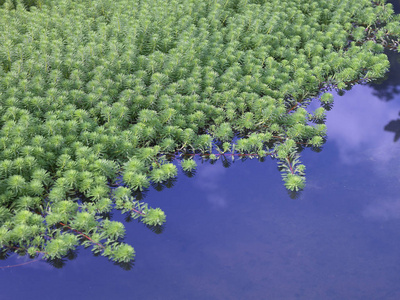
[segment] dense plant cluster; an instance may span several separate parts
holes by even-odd
[[[399,19],[385,1],[353,0],[328,1],[324,0],[120,0],[42,1],[2,0],[0,11],[0,187],[0,246],[3,250],[26,252],[33,256],[42,251],[49,258],[60,258],[81,243],[117,262],[127,262],[133,259],[134,249],[121,241],[126,232],[123,224],[108,219],[107,214],[115,207],[150,226],[159,226],[165,222],[165,213],[158,208],[153,209],[132,197],[132,190],[142,190],[177,176],[177,167],[166,158],[168,153],[180,158],[183,171],[190,171],[197,167],[192,154],[209,155],[213,160],[228,155],[251,155],[261,158],[268,155],[278,159],[286,189],[297,191],[305,187],[304,167],[299,160],[300,147],[321,147],[327,130],[322,121],[333,100],[330,93],[320,94],[321,90],[332,88],[343,89],[355,83],[380,77],[388,70],[388,60],[382,52],[385,45],[397,49],[400,32]],[[322,106],[311,113],[305,109],[310,100],[318,96]],[[116,188],[111,188],[121,177],[123,182]]]

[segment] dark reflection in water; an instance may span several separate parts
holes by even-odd
[[[133,244],[138,255],[134,264],[117,267],[102,257],[95,257],[86,249],[72,254],[67,262],[61,260],[50,265],[42,260],[16,268],[0,269],[1,282],[0,299],[166,299],[305,299],[309,300],[332,299],[375,299],[400,300],[400,144],[393,142],[393,136],[399,135],[397,130],[385,130],[392,120],[396,120],[400,106],[400,95],[391,87],[380,93],[382,85],[355,86],[342,97],[335,96],[334,108],[327,114],[328,140],[322,152],[303,151],[302,158],[307,167],[307,187],[297,200],[288,197],[274,162],[268,159],[263,163],[253,160],[200,165],[193,179],[180,174],[172,189],[155,187],[163,190],[159,193],[152,189],[145,198],[153,207],[161,206],[167,214],[167,222],[158,235],[136,221],[126,222],[127,234],[126,242]],[[25,263],[26,259],[12,255],[0,265]],[[380,94],[388,95],[392,101],[380,101]],[[400,78],[390,79],[388,86],[395,86]],[[124,217],[115,212],[114,216],[123,222]]]
[[[399,54],[392,51],[385,51],[385,53],[388,57],[391,67],[389,72],[385,76],[385,77],[369,85],[375,90],[373,94],[382,100],[387,101],[393,100],[393,99],[400,94],[400,58]],[[394,139],[395,143],[400,137],[400,119],[399,118],[390,121],[384,128],[384,130],[395,133]],[[398,15],[400,12],[400,1],[391,0],[393,1],[387,1],[392,4],[395,11]]]
[[[400,137],[400,119],[396,119],[398,120],[393,120],[388,123],[384,128],[387,131],[396,133],[395,134],[394,140],[396,143]]]
[[[369,84],[374,90],[373,94],[382,100],[387,101],[394,100],[395,96],[400,94],[400,84],[399,80],[400,76],[400,59],[399,54],[393,51],[388,50],[384,52],[388,57],[391,67],[388,73],[382,78],[373,83]]]
[[[390,101],[395,99],[399,97],[400,91],[400,55],[392,51],[386,51],[391,65],[390,71],[387,74],[384,79],[379,80],[376,82],[369,85],[374,89],[373,95],[384,101]],[[397,115],[397,118],[388,122],[384,127],[384,130],[394,133],[394,141],[396,142],[400,137],[400,119]]]
[[[400,57],[398,54],[390,52],[388,55],[392,67],[388,73],[387,79],[380,84],[371,85],[378,92],[373,95],[377,95],[380,99],[388,101],[393,99],[400,94]],[[390,121],[384,128],[387,131],[395,133],[394,139],[395,143],[400,137],[400,119],[399,118]]]
[[[388,57],[391,67],[389,71],[383,78],[378,80],[374,82],[369,85],[375,90],[373,94],[382,100],[387,101],[394,99],[395,95],[398,95],[400,92],[400,57],[397,52],[387,50],[385,53]],[[396,14],[400,14],[400,1],[396,0],[388,0],[387,2],[392,4],[394,10]]]
[[[400,13],[400,1],[396,0],[388,0],[387,3],[391,3],[393,6],[394,11],[397,15],[398,14]]]

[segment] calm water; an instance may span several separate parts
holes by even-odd
[[[150,205],[162,207],[168,216],[164,233],[156,234],[137,222],[127,223],[127,242],[133,244],[137,253],[136,261],[131,270],[127,271],[102,257],[94,257],[89,250],[80,249],[77,257],[58,269],[43,261],[39,261],[19,267],[0,269],[1,288],[0,299],[161,299],[317,299],[400,299],[400,141],[395,141],[400,135],[399,117],[400,105],[400,70],[393,69],[387,81],[380,85],[370,86],[356,86],[342,97],[336,96],[333,110],[327,114],[328,140],[322,152],[317,153],[307,150],[302,153],[302,159],[307,167],[307,187],[298,199],[291,199],[284,188],[275,162],[268,159],[263,163],[253,160],[235,162],[228,170],[219,163],[200,165],[195,177],[189,179],[181,174],[174,187],[160,192],[150,191],[146,198]],[[24,263],[28,259],[12,256],[4,261],[0,261],[0,266]]]

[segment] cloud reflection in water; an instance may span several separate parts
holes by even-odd
[[[366,164],[370,166],[371,176],[378,177],[386,183],[382,191],[374,191],[373,194],[381,196],[369,200],[361,211],[362,216],[369,220],[386,221],[400,218],[400,198],[396,198],[395,194],[400,184],[400,155],[400,142],[396,142],[396,133],[388,129],[388,124],[398,119],[400,96],[396,95],[392,101],[383,101],[373,94],[374,89],[369,86],[356,86],[341,97],[335,94],[335,101],[333,110],[327,113],[327,120],[328,140],[336,144],[339,155],[339,162],[348,165]],[[365,173],[361,178],[369,175]]]
[[[387,221],[400,218],[400,199],[381,199],[376,201],[375,201],[366,206],[362,213],[365,218],[378,221]]]
[[[195,185],[207,194],[207,200],[216,208],[222,208],[226,207],[227,203],[226,196],[221,184],[221,179],[225,177],[223,176],[227,170],[219,165],[217,166],[208,164],[204,164],[199,169],[196,174],[196,180]]]
[[[399,97],[390,102],[383,102],[373,95],[373,89],[368,86],[356,86],[341,97],[335,94],[335,101],[333,111],[327,113],[327,121],[328,139],[334,141],[338,146],[340,158],[341,162],[347,164],[355,164],[365,159],[372,160],[380,164],[388,162],[397,156],[399,147],[394,144],[394,136],[393,132],[384,131],[385,126],[391,121],[398,118],[398,106]],[[381,131],[375,130],[382,127]]]

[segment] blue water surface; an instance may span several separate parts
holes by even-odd
[[[127,234],[126,241],[134,246],[137,254],[135,262],[130,270],[126,270],[102,257],[94,257],[89,249],[80,248],[75,259],[67,260],[61,269],[41,260],[17,267],[3,268],[31,261],[27,258],[14,255],[0,262],[0,276],[1,280],[0,299],[79,299],[261,299],[341,299],[364,300],[373,299],[398,300],[400,296],[400,143],[397,139],[400,132],[399,120],[400,102],[398,69],[392,69],[388,79],[381,84],[356,86],[342,96],[335,95],[335,105],[327,115],[328,140],[319,154],[308,149],[302,152],[302,160],[307,166],[307,186],[297,199],[292,199],[285,190],[275,161],[268,159],[262,163],[256,160],[237,161],[225,169],[220,162],[200,164],[194,177],[189,178],[180,173],[174,187],[160,192],[150,190],[145,200],[153,207],[160,207],[166,212],[167,222],[164,231],[158,235],[136,221],[126,223]],[[114,217],[123,220],[116,212]],[[392,55],[393,62],[399,57]]]

